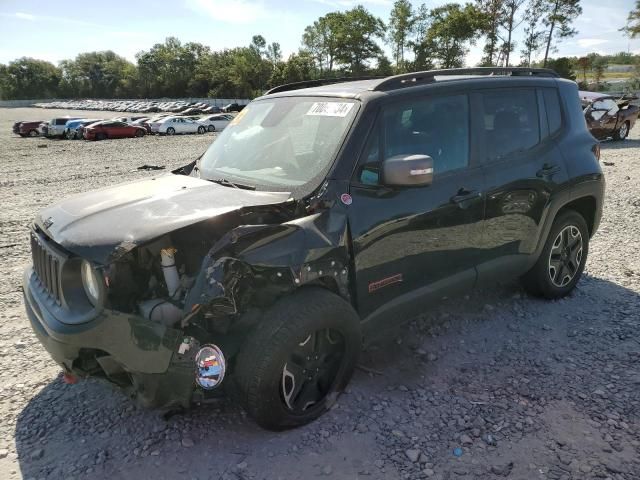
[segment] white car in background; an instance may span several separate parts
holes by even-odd
[[[151,131],[153,133],[164,134],[169,135],[191,133],[197,133],[204,134],[208,129],[202,124],[189,118],[181,117],[167,117],[150,123]]]
[[[229,116],[224,114],[216,114],[199,118],[198,122],[206,127],[208,132],[222,131],[230,122]]]

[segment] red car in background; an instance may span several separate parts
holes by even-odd
[[[143,137],[146,133],[146,128],[135,126],[123,122],[115,121],[102,121],[86,126],[83,131],[84,138],[87,140],[103,140],[109,138],[124,138]]]
[[[39,136],[38,128],[42,121],[31,121],[27,122],[20,122],[14,125],[14,133],[16,133],[22,137],[26,137],[28,136],[35,137]]]

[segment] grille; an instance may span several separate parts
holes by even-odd
[[[60,285],[60,263],[57,257],[47,250],[46,246],[44,246],[36,235],[32,233],[31,238],[32,255],[34,270],[40,283],[49,296],[57,303],[61,304]]]

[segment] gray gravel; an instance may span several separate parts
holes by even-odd
[[[142,410],[117,391],[95,380],[63,385],[59,371],[32,335],[22,305],[20,286],[22,268],[29,260],[27,227],[34,214],[45,205],[73,193],[155,174],[136,170],[143,163],[178,167],[203,152],[213,135],[116,140],[93,143],[21,138],[10,135],[11,121],[54,116],[54,112],[31,109],[0,109],[0,382],[0,479],[39,478],[270,479],[280,478],[533,479],[591,479],[634,480],[640,478],[640,261],[636,251],[640,224],[640,132],[636,130],[626,142],[602,144],[608,188],[603,223],[593,242],[584,279],[572,297],[552,303],[529,297],[514,283],[439,304],[395,335],[367,349],[352,384],[331,412],[310,426],[279,434],[261,431],[234,405],[224,400],[163,421],[156,412]]]

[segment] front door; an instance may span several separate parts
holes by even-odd
[[[568,178],[562,155],[556,144],[556,139],[564,134],[559,95],[555,88],[532,88],[491,89],[478,92],[480,108],[477,113],[482,118],[480,138],[484,145],[482,160],[487,185],[485,235],[483,260],[478,269],[479,281],[500,280],[524,273],[532,263],[532,256],[540,242],[546,240],[541,237],[550,197],[557,195]]]
[[[357,285],[357,302],[361,316],[393,323],[399,317],[416,313],[428,301],[446,295],[457,288],[471,288],[475,282],[484,211],[483,174],[472,153],[469,99],[466,94],[417,98],[406,104],[394,104],[382,110],[354,176],[350,191],[353,203],[349,208],[349,222],[352,239]],[[426,154],[434,159],[434,180],[430,186],[395,188],[386,187],[379,173],[382,159],[405,154]]]

